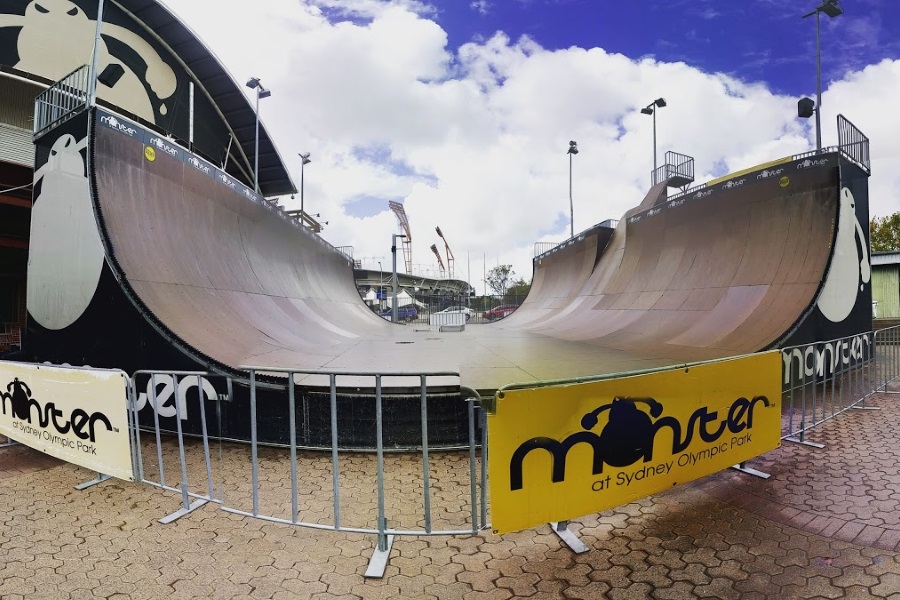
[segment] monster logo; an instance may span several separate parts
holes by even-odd
[[[564,481],[567,455],[576,444],[587,443],[593,450],[592,475],[602,474],[604,464],[615,467],[627,467],[641,460],[645,463],[652,460],[656,435],[663,428],[669,428],[672,441],[671,455],[680,454],[690,447],[696,433],[705,444],[714,444],[727,432],[738,434],[752,429],[754,408],[760,403],[769,407],[769,400],[764,396],[757,396],[749,400],[742,397],[733,401],[725,415],[720,418],[718,411],[709,411],[707,407],[700,407],[692,413],[684,425],[674,416],[662,416],[663,408],[661,403],[652,398],[615,397],[610,403],[604,404],[583,416],[580,423],[584,430],[571,434],[561,441],[546,437],[536,437],[522,443],[514,452],[510,461],[510,491],[523,488],[523,461],[532,450],[542,449],[550,453],[552,460],[551,480],[555,483]],[[609,410],[609,419],[599,435],[591,431],[599,422],[598,415]],[[636,404],[646,404],[649,408],[649,414],[638,409]]]
[[[96,443],[97,423],[102,424],[106,431],[114,431],[109,419],[101,412],[89,413],[79,407],[68,413],[64,412],[52,402],[43,405],[33,397],[30,388],[17,378],[6,385],[8,392],[0,393],[0,409],[5,415],[7,400],[11,406],[14,418],[32,424],[32,412],[33,408],[39,425],[43,429],[51,427],[61,435],[65,435],[70,432],[80,440],[89,440]]]
[[[56,81],[85,64],[90,64],[97,22],[91,19],[71,0],[32,0],[25,8],[24,15],[0,14],[0,28],[20,28],[17,39],[18,61],[13,67]],[[102,35],[123,44],[140,57],[146,67],[145,73],[138,73],[120,59],[112,56],[105,41],[101,40],[98,55],[98,73],[112,65],[122,69],[122,76],[112,87],[100,86],[97,92],[100,98],[125,109],[151,122],[156,123],[155,102],[159,102],[159,114],[166,115],[169,109],[163,102],[175,93],[177,82],[173,70],[162,59],[153,47],[132,31],[111,23],[102,23]]]

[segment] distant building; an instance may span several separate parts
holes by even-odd
[[[900,251],[871,253],[872,272],[873,317],[880,319],[900,319]]]

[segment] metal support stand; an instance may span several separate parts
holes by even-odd
[[[192,512],[208,503],[208,500],[200,498],[196,500],[188,505],[183,507],[177,511],[158,520],[162,524],[168,524]]]
[[[857,410],[870,410],[875,411],[880,410],[880,407],[866,406],[854,406],[850,409]]]
[[[782,440],[794,443],[808,446],[820,449],[824,448],[825,446],[824,444],[813,442],[807,441],[800,438],[791,437],[787,437]]]
[[[381,525],[382,532],[377,535],[377,544],[364,575],[367,578],[383,578],[386,570],[395,536],[385,533],[387,526],[387,520],[383,519]]]
[[[1,444],[0,443],[0,448],[4,448],[9,447],[16,445],[20,445],[18,444],[20,443],[11,438],[7,437],[5,442]]]
[[[574,552],[577,554],[587,553],[589,549],[573,532],[568,529],[568,521],[561,521],[559,522],[550,522],[549,524],[554,533]]]
[[[732,466],[731,468],[746,474],[766,480],[772,476],[769,474],[750,467],[747,467],[745,462],[742,462],[737,465]]]
[[[112,478],[111,476],[107,475],[97,472],[97,477],[94,479],[74,486],[74,490],[75,489],[80,491],[101,483]]]

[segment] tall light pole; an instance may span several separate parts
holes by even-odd
[[[311,162],[309,151],[305,153],[299,153],[301,160],[301,191],[300,189],[301,197],[301,219],[304,214],[304,169],[305,165]]]
[[[104,8],[104,0],[98,0],[98,12],[96,20],[95,37],[91,61],[87,94],[89,106],[95,106],[97,97],[97,83],[99,60],[99,55],[101,40],[101,33]]]
[[[656,111],[655,107],[661,108],[667,106],[667,104],[664,98],[658,98],[640,111],[643,114],[652,115],[653,119],[653,168],[652,183],[655,184],[656,180],[655,181],[657,166],[657,146],[656,123]]]
[[[393,264],[392,269],[392,322],[398,322],[398,308],[397,304],[398,288],[397,266],[396,253],[397,249],[396,244],[397,238],[406,238],[407,236],[403,234],[392,234],[392,248],[391,246]]]
[[[383,270],[381,261],[377,261],[379,265],[379,278],[378,295],[377,293],[379,304],[379,310],[380,312],[382,298],[381,298],[383,283]]]
[[[820,114],[822,90],[821,77],[821,57],[820,34],[820,13],[824,12],[828,17],[833,18],[843,14],[843,10],[839,3],[839,0],[824,0],[822,4],[813,11],[802,16],[803,19],[815,15],[816,19],[816,62],[817,84],[817,96],[815,109],[816,137],[817,150],[822,150],[821,133],[821,118]]]
[[[260,191],[258,181],[259,135],[259,99],[271,96],[271,91],[263,87],[258,77],[251,77],[246,84],[247,87],[256,91],[256,110],[255,148],[254,177],[254,189],[258,194]]]
[[[573,205],[572,182],[572,166],[573,162],[572,159],[574,155],[578,153],[577,142],[575,141],[570,141],[567,153],[569,156],[569,188],[570,210],[570,238],[574,238],[574,212]]]

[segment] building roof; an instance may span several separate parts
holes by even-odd
[[[237,149],[232,149],[232,153],[239,153],[242,163],[248,167],[251,174],[254,156],[256,113],[240,84],[236,82],[215,56],[200,40],[197,35],[171,13],[169,9],[156,0],[114,0],[115,4],[135,17],[136,21],[146,27],[148,32],[170,49],[196,79],[196,83],[210,97],[235,137]],[[259,135],[259,170],[258,177],[261,193],[265,196],[283,195],[293,193],[297,190],[282,159],[264,126],[260,122]]]
[[[871,264],[874,266],[879,266],[900,264],[900,251],[891,251],[887,252],[873,252],[871,256]]]

